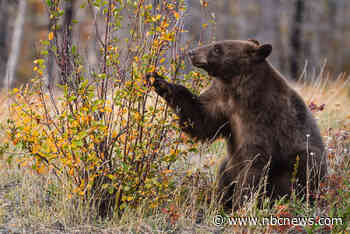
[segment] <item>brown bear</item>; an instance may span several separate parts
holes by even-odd
[[[255,40],[224,40],[197,48],[188,53],[193,65],[208,72],[209,76],[213,78],[211,86],[198,97],[183,86],[169,83],[156,73],[148,74],[146,78],[154,77],[153,85],[157,93],[162,96],[177,114],[183,131],[200,140],[213,140],[219,137],[225,138],[227,145],[227,155],[222,161],[219,167],[217,187],[219,196],[225,208],[238,208],[246,197],[257,191],[274,199],[291,194],[292,188],[303,198],[307,191],[311,195],[316,191],[319,180],[327,174],[327,167],[324,146],[319,129],[312,114],[302,99],[288,84],[285,78],[266,59],[272,51],[272,46],[268,44],[261,45]]]

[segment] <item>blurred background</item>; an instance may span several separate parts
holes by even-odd
[[[350,0],[290,0],[286,1],[278,0],[219,0],[215,1],[193,0],[185,0],[188,8],[185,19],[186,39],[193,40],[193,45],[198,45],[199,40],[203,43],[213,40],[232,39],[256,39],[263,43],[270,43],[274,46],[270,60],[282,73],[291,79],[298,79],[306,65],[307,71],[318,72],[325,65],[327,72],[337,75],[343,72],[350,73]],[[47,12],[45,0],[0,0],[0,87],[6,84],[4,77],[12,76],[11,81],[11,86],[17,86],[26,82],[32,77],[33,60],[39,56],[40,40],[47,40],[50,22]],[[83,9],[79,8],[87,0],[69,0],[64,3],[64,8],[72,13],[66,15],[72,18],[64,20],[76,20],[80,21],[74,24],[74,37],[78,39],[79,47],[86,48],[88,55],[97,50],[92,34],[94,34],[94,18],[98,19],[93,10],[88,8]],[[88,56],[90,61],[94,61],[94,56]],[[162,0],[154,0],[155,4]]]
[[[337,74],[350,71],[350,0],[290,0],[286,1],[280,0],[219,0],[209,4],[210,11],[215,13],[216,25],[215,34],[217,40],[228,39],[256,39],[262,43],[271,43],[273,46],[273,52],[270,58],[271,62],[284,74],[293,79],[297,79],[300,75],[306,63],[308,71],[317,71],[321,69],[322,65],[326,65],[328,71]],[[196,40],[200,32],[199,22],[203,22],[201,15],[200,0],[188,0],[189,7],[188,26],[190,32]]]

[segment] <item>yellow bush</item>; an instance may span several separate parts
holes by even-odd
[[[42,57],[34,61],[34,71],[36,76],[29,87],[13,90],[14,101],[10,108],[10,115],[7,128],[8,135],[16,149],[21,152],[20,161],[22,165],[30,165],[39,173],[53,173],[61,180],[62,189],[68,192],[70,197],[81,198],[85,201],[99,204],[98,209],[99,216],[105,216],[108,206],[120,212],[127,207],[133,207],[143,202],[154,208],[171,198],[174,189],[176,172],[170,168],[185,153],[180,149],[181,139],[179,132],[175,137],[167,137],[168,133],[173,133],[178,128],[174,123],[172,114],[166,104],[153,94],[152,90],[144,81],[145,74],[156,69],[160,72],[177,73],[183,65],[180,54],[185,50],[177,47],[176,39],[182,32],[182,26],[183,0],[175,5],[169,0],[164,1],[158,6],[152,6],[150,1],[117,1],[116,5],[109,2],[93,1],[94,6],[100,9],[105,18],[105,39],[101,45],[100,57],[103,62],[93,72],[89,72],[74,43],[64,39],[71,29],[64,30],[61,36],[58,31],[60,18],[63,13],[60,7],[61,1],[49,0],[48,4],[51,19],[55,22],[49,35],[49,41],[43,41]],[[52,52],[58,62],[61,96],[57,90],[45,90],[44,80],[45,62],[48,58],[48,51]],[[132,11],[136,17],[135,23],[131,25],[130,32],[125,38],[117,38],[123,22],[122,15]],[[170,61],[170,67],[165,67],[165,60]],[[141,28],[138,22],[144,22]],[[127,55],[123,58],[122,51]]]

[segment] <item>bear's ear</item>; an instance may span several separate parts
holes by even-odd
[[[256,51],[256,59],[258,62],[262,61],[269,56],[272,50],[272,45],[268,44],[264,44],[264,45],[259,46]]]

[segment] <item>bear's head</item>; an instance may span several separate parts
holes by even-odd
[[[225,41],[220,41],[204,46],[192,50],[188,53],[193,65],[199,68],[201,68],[207,71],[209,75],[223,79],[231,79],[236,76],[249,73],[255,65],[262,63],[270,54],[272,50],[272,46],[269,44],[260,45],[256,40],[249,40],[245,41],[239,40],[227,40]]]

